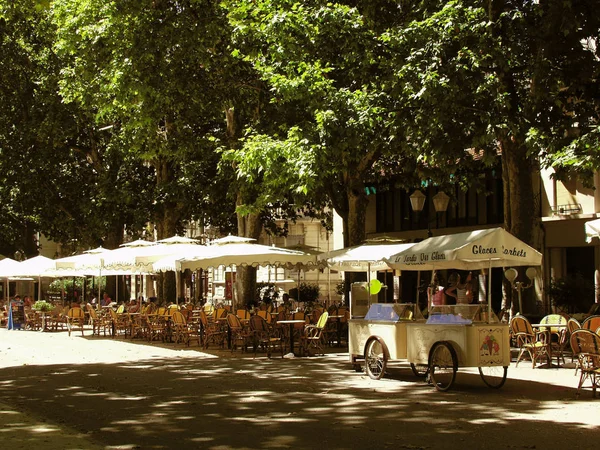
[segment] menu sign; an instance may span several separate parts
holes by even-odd
[[[19,329],[24,328],[26,319],[25,317],[24,304],[22,301],[11,301],[10,304],[9,310],[8,325],[8,329]]]

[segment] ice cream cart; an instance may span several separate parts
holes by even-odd
[[[477,367],[484,384],[494,388],[499,388],[505,383],[510,357],[510,350],[508,325],[499,323],[495,316],[490,318],[480,305],[460,305],[437,307],[431,311],[429,318],[426,322],[416,304],[372,304],[364,319],[349,319],[349,352],[352,364],[357,371],[361,369],[360,360],[364,358],[364,370],[373,380],[383,377],[389,360],[407,360],[416,376],[426,377],[439,390],[444,391],[450,388],[454,382],[459,367]]]
[[[352,365],[357,368],[356,360],[362,345],[366,373],[373,378],[379,378],[383,375],[388,359],[406,359],[416,374],[426,375],[438,390],[448,390],[454,382],[459,367],[477,367],[484,382],[490,387],[499,388],[504,384],[510,359],[509,326],[499,322],[491,308],[491,269],[495,267],[536,266],[541,265],[542,254],[500,227],[450,235],[431,237],[383,260],[390,267],[396,270],[426,270],[431,271],[447,269],[464,270],[488,270],[487,303],[432,306],[430,303],[427,321],[417,319],[405,320],[400,317],[396,321],[379,318],[376,326],[366,319],[364,324],[357,321],[350,330],[351,335],[349,341],[354,343],[350,353]],[[375,310],[373,316],[378,317]]]

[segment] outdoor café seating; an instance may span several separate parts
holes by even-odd
[[[118,337],[116,336],[122,335],[126,337],[130,334],[131,328],[129,316],[123,312],[119,313],[111,308],[108,308],[109,313],[112,321],[113,337]]]
[[[303,335],[301,338],[301,345],[303,350],[303,354],[310,356],[317,354],[324,354],[323,348],[324,342],[324,331],[325,331],[329,315],[327,311],[324,311],[319,317],[318,321],[315,325],[310,324],[305,326]]]
[[[587,317],[583,322],[581,326],[584,330],[585,329],[593,331],[597,330],[600,326],[600,315],[592,315],[594,316]]]
[[[164,342],[166,340],[168,333],[168,316],[166,313],[166,308],[163,308],[162,314],[160,314],[161,308],[158,308],[155,313],[147,314],[145,315],[146,325],[146,337],[148,341],[160,340]]]
[[[581,389],[586,380],[590,381],[594,399],[596,396],[596,389],[600,382],[600,336],[592,331],[585,329],[581,329],[571,333],[570,342],[573,353],[578,359],[578,368],[580,372],[580,377],[576,397],[579,397]]]
[[[200,330],[197,326],[193,326],[188,322],[180,311],[174,311],[171,315],[173,330],[173,341],[176,343],[183,343],[190,347],[191,340],[197,340],[200,347],[201,343],[201,337]]]
[[[512,318],[510,325],[511,331],[516,344],[519,349],[519,354],[517,358],[516,367],[526,352],[532,361],[532,367],[535,368],[537,361],[543,358],[546,358],[549,366],[551,362],[552,349],[548,338],[548,334],[544,331],[535,331],[526,317],[522,315],[518,314]]]
[[[69,308],[66,319],[68,334],[70,337],[71,331],[74,327],[78,327],[81,331],[83,337],[84,331],[85,315],[83,310],[79,307]]]
[[[559,367],[561,358],[565,364],[564,355],[564,351],[568,343],[568,330],[567,325],[568,319],[562,315],[556,314],[551,314],[544,317],[540,320],[540,324],[547,324],[551,326],[545,328],[540,326],[540,332],[543,331],[547,332],[551,348],[552,356],[556,356],[557,360],[557,364]]]
[[[226,332],[225,331],[220,323],[216,321],[211,321],[205,311],[201,311],[200,316],[201,336],[204,349],[208,348],[210,343],[223,347],[224,345]]]
[[[255,358],[259,347],[265,349],[267,353],[267,357],[270,358],[273,350],[278,348],[281,352],[281,356],[284,356],[283,337],[271,328],[263,317],[259,315],[253,315],[249,320],[249,326],[252,334],[253,343]]]
[[[228,324],[231,336],[231,349],[232,353],[239,345],[243,352],[247,350],[248,345],[252,343],[252,333],[249,327],[243,325],[238,317],[234,313],[229,313],[226,318],[227,318],[227,324]]]
[[[107,316],[103,314],[99,314],[90,304],[86,305],[89,316],[90,323],[92,327],[92,335],[100,335],[100,331],[102,330],[105,337],[108,328],[109,334],[112,332],[112,320]]]

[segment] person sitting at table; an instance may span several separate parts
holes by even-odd
[[[7,326],[8,322],[8,313],[7,308],[3,301],[1,299],[0,302],[0,326],[2,327]]]
[[[30,296],[25,296],[23,300],[24,306],[24,307],[29,308],[31,308],[33,304],[33,302]]]
[[[139,312],[140,308],[140,302],[135,300],[136,299],[132,299],[126,308],[128,313],[135,313]]]
[[[112,302],[112,300],[109,296],[107,292],[104,292],[103,297],[103,298],[101,301],[101,306],[110,306]]]

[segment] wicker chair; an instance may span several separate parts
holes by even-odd
[[[278,347],[281,352],[282,359],[284,355],[284,351],[283,338],[275,330],[271,328],[263,317],[259,315],[253,315],[249,321],[249,325],[252,335],[255,356],[256,358],[257,350],[260,346],[265,349],[267,353],[267,357],[271,358],[272,350]]]
[[[73,327],[79,327],[82,333],[82,337],[84,334],[84,330],[85,316],[84,312],[81,308],[77,307],[73,307],[68,310],[66,320],[68,332],[69,337],[71,335],[71,331]]]
[[[592,331],[585,329],[581,329],[571,333],[570,342],[573,353],[577,356],[579,365],[580,377],[576,397],[579,396],[581,388],[586,380],[590,380],[594,398],[596,395],[596,389],[600,383],[600,336]]]
[[[324,340],[324,335],[329,315],[327,311],[324,311],[319,317],[318,322],[314,325],[306,325],[304,329],[304,333],[301,339],[301,343],[303,352],[310,356],[317,354],[324,354],[323,347]]]
[[[229,313],[227,316],[227,321],[231,335],[231,351],[233,351],[239,344],[242,351],[246,351],[248,346],[252,341],[252,333],[248,327],[244,327],[241,322],[239,318],[233,313]]]
[[[556,355],[557,359],[557,364],[559,367],[561,358],[565,364],[564,355],[564,351],[569,342],[568,337],[569,335],[567,326],[568,324],[568,319],[561,315],[557,314],[551,314],[542,318],[540,322],[542,324],[546,324],[551,325],[547,328],[540,328],[540,331],[546,331],[549,335],[550,343],[553,355]],[[554,325],[562,325],[560,326],[551,326]]]
[[[203,348],[206,350],[211,342],[224,348],[225,337],[226,333],[220,323],[208,320],[207,312],[201,310],[200,314],[201,334]]]
[[[537,362],[540,358],[545,357],[551,366],[551,346],[549,340],[548,333],[544,332],[535,332],[528,319],[524,316],[519,314],[513,317],[510,325],[515,342],[520,351],[516,363],[516,367],[524,354],[528,353],[532,362],[532,367],[535,368]]]
[[[581,328],[586,329],[593,331],[594,331],[600,327],[600,315],[596,315],[588,317],[582,322]]]
[[[197,340],[199,347],[201,344],[201,335],[199,327],[192,326],[186,320],[184,315],[179,311],[172,311],[171,317],[173,328],[173,339],[175,343],[184,343],[189,347],[192,340]]]
[[[88,304],[86,308],[88,312],[92,328],[92,336],[96,335],[100,336],[100,331],[101,329],[106,337],[106,332],[108,328],[109,334],[112,333],[112,320],[105,315],[99,315],[92,305]]]

